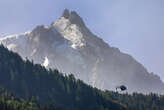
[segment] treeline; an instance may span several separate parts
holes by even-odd
[[[105,98],[100,94],[99,95],[99,90],[88,85],[87,85],[80,80],[76,80],[73,75],[65,76],[62,75],[58,70],[46,69],[42,66],[38,64],[35,64],[27,59],[27,60],[23,61],[21,57],[16,53],[9,51],[5,48],[2,46],[0,46],[0,85],[7,90],[19,97],[24,99],[25,100],[33,99],[34,100],[41,105],[43,104],[51,106],[53,108],[55,108],[63,110],[126,110],[126,107]]]

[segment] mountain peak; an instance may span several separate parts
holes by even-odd
[[[3,39],[0,39],[0,43],[2,43],[8,48],[18,53],[24,58],[34,59],[34,63],[41,64],[47,67],[57,68],[62,71],[66,73],[73,73],[78,78],[100,89],[106,89],[115,90],[116,86],[124,84],[128,87],[128,93],[135,92],[149,93],[151,92],[160,93],[164,94],[164,85],[160,78],[152,74],[149,74],[145,68],[132,57],[127,54],[123,53],[116,48],[110,46],[91,32],[84,23],[81,17],[74,11],[70,11],[67,9],[65,9],[62,16],[59,20],[54,22],[49,26],[42,26],[44,25],[39,26],[34,29],[29,33],[25,34],[21,34],[9,36]],[[153,82],[153,85],[148,85]]]
[[[67,10],[66,8],[63,12],[62,17],[67,18],[65,19],[69,19],[69,21],[73,24],[75,24],[79,26],[85,26],[85,25],[81,17],[74,11],[69,12],[68,8]]]
[[[65,19],[69,19],[69,16],[70,14],[68,9],[65,9],[63,12],[62,17],[67,18]]]

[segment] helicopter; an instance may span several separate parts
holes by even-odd
[[[121,91],[126,91],[127,89],[128,88],[124,85],[121,85],[116,87],[116,92],[119,88]]]

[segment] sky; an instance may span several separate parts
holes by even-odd
[[[51,24],[51,22],[55,21],[60,17],[62,13],[65,8],[76,11],[83,19],[89,29],[95,34],[101,38],[111,46],[119,48],[122,52],[127,53],[131,55],[138,61],[146,67],[148,71],[159,75],[164,82],[164,0],[96,0],[36,0],[0,0],[0,36],[25,32],[33,29],[38,25],[47,25]]]

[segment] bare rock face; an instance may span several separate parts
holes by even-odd
[[[69,19],[72,24],[75,24],[81,27],[85,26],[85,25],[81,17],[74,11],[70,13]]]
[[[70,14],[68,9],[65,9],[62,15],[62,17],[67,18],[65,19],[69,19],[69,16]]]
[[[79,26],[80,27],[84,27],[85,25],[82,19],[75,11],[69,12],[69,10],[67,9],[65,9],[62,15],[62,17],[66,18],[67,19],[73,24],[75,24]]]
[[[4,44],[9,49],[19,53],[23,58],[28,58],[36,63],[40,63],[47,68],[56,68],[65,73],[70,74],[74,74],[78,78],[93,86],[98,88],[103,89],[115,90],[115,87],[122,85],[126,85],[128,88],[128,92],[137,92],[148,93],[152,92],[159,93],[164,93],[164,84],[157,75],[148,72],[144,67],[144,66],[139,63],[131,56],[127,54],[123,53],[117,48],[111,47],[101,39],[93,34],[85,25],[81,17],[75,12],[69,12],[69,10],[65,9],[60,19],[53,23],[49,26],[38,26],[30,32],[14,35],[7,36],[0,39],[0,43]]]

